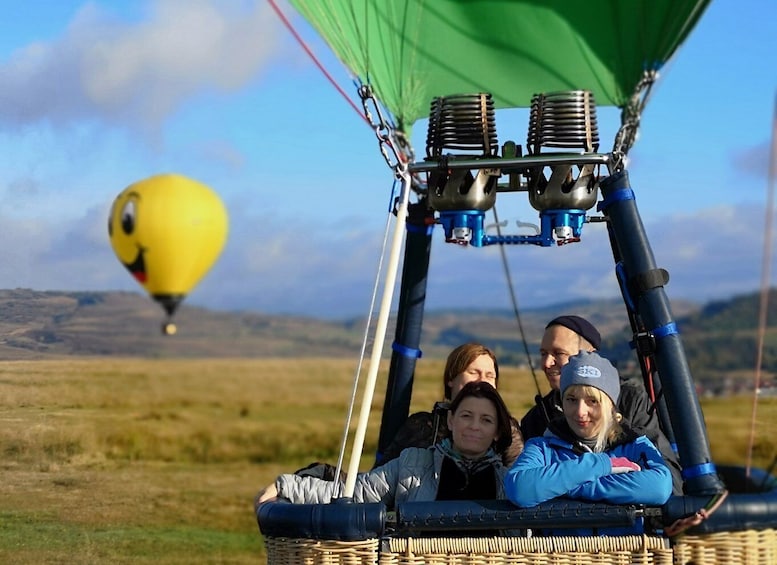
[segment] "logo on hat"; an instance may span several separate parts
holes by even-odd
[[[602,375],[601,371],[596,367],[588,365],[584,365],[577,368],[576,374],[580,377],[585,378],[600,378]]]
[[[560,378],[560,389],[563,395],[567,387],[574,385],[584,385],[596,387],[612,399],[613,403],[617,403],[620,392],[620,382],[618,372],[608,360],[593,352],[582,351],[570,358],[568,363],[562,367]]]

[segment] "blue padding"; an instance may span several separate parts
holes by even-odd
[[[699,476],[715,474],[716,470],[715,465],[711,463],[704,463],[706,464],[701,464],[683,468],[682,472],[682,476],[684,480],[699,477]]]
[[[422,352],[420,349],[410,348],[396,342],[392,342],[392,350],[401,355],[405,357],[412,358],[422,358]]]
[[[777,490],[765,491],[754,493],[739,493],[729,490],[728,496],[718,508],[705,520],[700,524],[689,529],[686,533],[702,533],[727,532],[750,530],[760,530],[777,527]],[[706,508],[716,495],[712,495],[708,497],[698,496],[674,496],[663,506],[663,521],[665,525],[670,525],[678,519],[687,517],[692,515],[702,508]],[[741,467],[741,474],[744,480],[745,468]]]
[[[661,338],[666,337],[670,335],[675,335],[679,333],[676,323],[672,322],[654,329],[651,331],[655,338]]]
[[[631,188],[622,188],[614,191],[597,204],[597,211],[601,212],[612,204],[626,200],[635,200],[635,194]]]
[[[557,500],[545,503],[529,508],[520,508],[505,500],[492,501],[455,501],[407,502],[397,506],[397,532],[431,530],[435,531],[473,529],[565,528],[629,527],[634,525],[636,517],[636,507],[589,503],[566,500]]]
[[[256,514],[260,531],[266,536],[347,541],[357,541],[375,538],[383,535],[386,518],[386,509],[382,503],[354,504],[335,502],[328,504],[293,504],[279,501],[262,504]]]
[[[434,227],[434,224],[424,225],[418,225],[410,222],[406,222],[406,231],[416,233],[424,233],[428,236],[432,235]]]
[[[627,286],[626,279],[627,279],[622,261],[617,262],[615,267],[616,273],[616,277],[618,280],[621,287],[622,294],[627,307],[632,312],[636,311],[635,310],[634,304]]]

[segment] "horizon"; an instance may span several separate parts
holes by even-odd
[[[211,312],[231,314],[251,314],[276,317],[286,317],[305,318],[327,322],[350,322],[367,317],[368,313],[337,317],[277,311],[268,312],[249,308],[237,309],[227,309],[192,303],[184,298],[173,318],[180,313],[182,309],[199,309]],[[533,313],[548,311],[554,316],[566,313],[571,309],[583,308],[600,304],[613,304],[624,309],[622,314],[627,315],[626,306],[621,297],[593,298],[582,298],[565,300],[542,306],[529,306],[520,310],[524,312]],[[17,288],[0,288],[0,292],[25,292],[49,294],[127,294],[132,295],[147,303],[149,309],[158,309],[161,320],[164,311],[141,289],[94,289],[82,290]],[[514,313],[513,307],[473,306],[464,306],[449,305],[424,309],[424,314],[469,313],[513,317]],[[717,302],[730,302],[740,298],[756,296],[762,293],[761,289],[755,289],[748,292],[743,292],[712,300],[670,299],[670,305],[691,306],[700,309]],[[777,285],[769,287],[771,292],[777,292]],[[396,310],[392,310],[391,315],[396,316]]]

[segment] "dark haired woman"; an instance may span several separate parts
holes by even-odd
[[[409,416],[392,441],[379,456],[376,466],[384,464],[399,456],[402,451],[409,447],[429,447],[442,439],[450,436],[446,415],[451,403],[466,384],[472,382],[483,382],[491,384],[495,389],[499,386],[499,369],[496,357],[493,351],[485,345],[475,342],[469,342],[458,346],[448,355],[442,377],[443,401],[436,403],[432,412],[418,412]],[[523,440],[517,420],[511,419],[512,441],[506,444],[504,448],[497,449],[504,465],[510,467],[520,453],[523,447]]]
[[[399,457],[366,473],[358,474],[353,495],[354,502],[382,502],[392,509],[398,503],[410,501],[504,499],[504,479],[506,470],[498,453],[512,442],[511,417],[500,395],[492,385],[486,382],[471,382],[462,388],[451,403],[447,418],[451,436],[428,448],[410,448],[403,450]],[[256,496],[256,505],[279,497],[294,503],[327,503],[341,494],[344,485],[342,481],[333,482],[312,477],[287,474],[280,477]]]

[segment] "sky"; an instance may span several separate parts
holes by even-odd
[[[222,255],[183,303],[221,310],[239,310],[340,319],[367,314],[378,270],[392,187],[392,174],[380,154],[375,135],[317,68],[264,0],[0,0],[0,203],[0,229],[7,244],[0,246],[0,288],[73,291],[144,291],[115,258],[107,233],[108,212],[115,197],[128,185],[158,173],[175,172],[203,182],[218,193],[228,210],[231,230]],[[670,272],[669,299],[713,300],[758,290],[762,275],[769,156],[777,90],[777,5],[771,0],[713,0],[700,22],[663,70],[643,115],[639,139],[630,154],[629,174],[657,264]],[[619,297],[605,228],[600,224],[585,225],[582,243],[560,247],[511,246],[506,249],[513,290],[521,307],[539,307],[582,298],[594,299]],[[472,249],[446,244],[440,227],[435,229],[426,308],[511,308],[510,296],[498,248]],[[282,2],[282,8],[342,89],[357,99],[349,75],[302,19]],[[500,219],[538,223],[536,213],[528,205],[500,211]],[[600,112],[600,135],[606,147],[614,137],[617,112]],[[425,129],[412,131],[417,153],[423,150]],[[518,122],[527,116],[515,111],[503,119]]]

